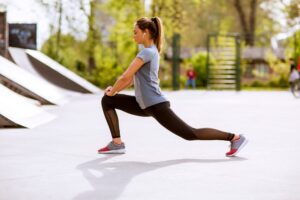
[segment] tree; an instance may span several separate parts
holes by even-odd
[[[242,28],[243,33],[245,38],[246,45],[253,46],[254,46],[255,42],[255,38],[256,20],[256,14],[258,2],[258,0],[249,0],[250,4],[250,10],[248,16],[247,15],[245,9],[246,6],[247,8],[247,5],[245,5],[245,0],[242,4],[241,0],[233,0],[233,5],[235,8],[237,12],[239,21]]]
[[[56,2],[56,6],[59,14],[58,25],[57,37],[56,42],[56,49],[55,56],[59,58],[59,54],[60,44],[61,36],[62,20],[63,8],[62,4],[62,0],[60,0]]]
[[[63,5],[62,0],[56,0],[50,3],[51,2],[41,0],[37,0],[37,2],[45,8],[47,13],[55,13],[55,14],[52,20],[53,20],[52,24],[50,24],[50,27],[51,35],[55,33],[56,37],[51,40],[50,39],[51,45],[48,46],[48,52],[52,58],[57,59],[55,60],[60,60],[60,52],[61,34],[63,14],[64,10],[63,9]],[[57,20],[57,16],[58,14],[58,18]]]
[[[294,49],[293,56],[295,60],[296,65],[299,65],[300,57],[300,0],[292,0],[290,4],[286,6],[286,8],[288,15],[288,22],[291,27],[298,27],[297,31],[294,33],[293,40],[293,45]]]
[[[186,6],[192,1],[176,0],[153,0],[151,6],[151,10],[149,14],[152,18],[152,16],[157,16],[161,18],[163,22],[165,35],[165,39],[168,44],[171,44],[172,38],[174,33],[184,34],[183,29],[184,31],[184,26],[186,26]]]
[[[84,13],[88,20],[88,29],[86,41],[87,43],[87,48],[88,62],[87,60],[88,66],[88,72],[91,73],[96,67],[96,59],[95,61],[96,48],[97,44],[101,43],[101,39],[100,34],[101,34],[97,29],[95,21],[96,21],[96,15],[95,17],[97,3],[101,3],[102,2],[97,2],[94,0],[89,0],[89,12],[87,11],[83,5],[83,0],[81,0],[80,3],[81,3],[81,7],[80,8]]]
[[[286,46],[289,47],[293,48],[293,53],[289,52],[292,51],[287,48],[287,53],[290,56],[294,57],[297,64],[300,54],[300,4],[300,0],[289,0],[291,1],[276,0],[270,1],[270,0],[264,2],[264,9],[269,12],[269,15],[274,19],[273,23],[276,23],[276,19],[277,19],[279,14],[281,14],[281,23],[279,27],[279,31],[278,32],[285,34],[285,39],[288,39],[287,40],[280,42],[283,44],[284,42]]]
[[[150,17],[154,16],[158,16],[162,19],[164,26],[165,37],[164,54],[169,50],[174,32],[181,34],[180,45],[185,54],[185,49],[194,49],[205,46],[206,37],[208,33],[240,32],[253,35],[252,40],[247,42],[254,45],[254,33],[274,33],[270,30],[275,22],[265,17],[267,11],[259,9],[261,2],[273,2],[270,0],[251,0],[247,1],[237,0],[221,0],[217,3],[213,0],[153,0],[148,12],[144,11],[144,0],[76,0],[72,1],[56,0],[54,1],[47,1],[48,5],[47,9],[51,11],[51,30],[51,36],[44,44],[42,50],[49,55],[70,69],[78,73],[97,85],[104,87],[113,83],[118,76],[127,68],[131,61],[137,53],[138,49],[132,38],[134,23],[138,18],[146,16]],[[164,59],[164,55],[162,57],[160,76],[165,85],[169,84],[170,80],[169,76],[171,67]],[[246,23],[236,23],[238,15],[228,14],[235,12],[237,8],[234,4],[234,1],[242,12],[240,21],[244,21]],[[56,50],[58,50],[60,58],[54,57]],[[263,26],[255,26],[258,19]],[[244,29],[240,24],[245,24]],[[35,0],[41,2],[46,0]],[[256,17],[251,19],[252,16]]]

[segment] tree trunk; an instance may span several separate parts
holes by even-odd
[[[238,14],[240,23],[243,33],[245,39],[246,45],[253,46],[254,46],[255,42],[255,31],[256,25],[255,27],[256,21],[256,14],[257,4],[257,0],[252,0],[250,1],[249,24],[247,22],[247,17],[243,8],[240,0],[234,0],[234,2],[233,4]]]
[[[96,36],[97,38],[97,36],[95,28],[95,1],[91,0],[90,3],[90,14],[88,17],[88,22],[89,26],[88,35],[87,42],[88,40],[88,70],[90,74],[96,67],[95,56]]]
[[[251,0],[250,7],[251,8],[250,13],[250,17],[249,22],[250,20],[249,27],[250,25],[249,30],[249,44],[250,46],[254,46],[255,44],[255,33],[256,17],[256,10],[257,0]]]
[[[59,59],[60,41],[61,43],[61,35],[62,19],[63,9],[62,4],[62,0],[60,0],[56,3],[58,3],[57,7],[58,6],[59,15],[58,24],[58,29],[56,37],[56,45],[55,58],[58,59]]]
[[[248,28],[246,20],[246,17],[243,9],[240,3],[240,0],[234,0],[234,5],[236,9],[239,16],[239,20],[243,31],[244,33],[248,33]]]

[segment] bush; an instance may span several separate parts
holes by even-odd
[[[288,64],[275,58],[272,54],[269,54],[267,58],[270,66],[273,72],[269,80],[268,86],[281,88],[285,88],[289,86],[288,78],[289,74],[289,68]]]
[[[249,85],[252,87],[265,87],[268,85],[266,84],[261,81],[256,80],[254,81]]]
[[[190,66],[192,66],[193,67],[195,71],[197,76],[196,79],[196,86],[199,87],[205,87],[207,84],[207,79],[206,74],[207,74],[206,70],[206,66],[207,54],[203,52],[197,52],[192,55],[191,58],[186,59],[184,62],[185,69],[186,69]],[[181,79],[181,83],[184,80],[186,80],[186,77],[185,79]]]
[[[286,76],[282,76],[278,77],[272,77],[268,84],[268,86],[272,87],[281,88],[287,88],[289,85],[288,80]]]

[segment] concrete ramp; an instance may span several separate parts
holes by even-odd
[[[35,69],[30,62],[26,53],[24,49],[19,48],[9,47],[9,49],[8,49],[11,61],[13,62],[20,67],[27,71],[36,76],[39,76],[39,74]]]
[[[49,84],[44,80],[29,73],[8,60],[1,56],[0,57],[0,83],[20,94],[27,97],[38,100],[43,104],[61,105],[67,102],[68,98],[59,91],[56,88]]]
[[[48,122],[54,119],[55,117],[54,115],[50,114],[45,111],[40,107],[36,106],[36,102],[28,99],[12,91],[1,84],[0,85],[0,128],[13,127],[20,127],[33,128],[37,126]]]
[[[31,50],[27,50],[24,52],[26,52],[28,56],[30,61],[35,69],[34,68],[35,72],[37,72],[47,80],[56,85],[63,88],[74,91],[84,93],[96,93],[100,92],[99,88],[98,88],[89,82],[77,75],[60,64],[39,51]]]
[[[29,59],[28,55],[26,54],[25,49],[10,47],[9,48],[9,54],[10,58],[9,59],[17,65],[31,74],[42,79],[50,85],[51,85],[51,87],[56,89],[57,91],[61,93],[62,96],[71,97],[77,96],[81,94],[82,93],[75,92],[58,86],[54,84],[48,80],[43,77],[39,72],[32,64]]]

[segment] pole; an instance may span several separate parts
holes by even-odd
[[[173,90],[178,90],[180,87],[180,83],[179,79],[180,73],[179,74],[180,70],[180,36],[178,33],[174,33],[172,40],[172,84]]]

